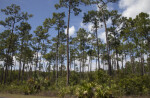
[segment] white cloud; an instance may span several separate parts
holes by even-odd
[[[96,66],[96,60],[94,60],[96,59],[92,60],[91,67],[91,71],[95,71],[96,69],[97,67],[98,69],[98,63]],[[90,57],[88,55],[86,62],[85,63],[87,66],[86,66],[84,71],[88,71],[88,66],[90,63],[89,61]],[[76,59],[75,62],[77,65],[79,69],[78,71],[80,71],[80,61]],[[107,65],[103,64],[105,65],[101,64],[100,63],[100,68],[103,68],[104,66],[104,69],[107,69]],[[73,70],[73,69],[74,68],[70,69]],[[82,72],[82,67],[81,70]],[[82,63],[81,62],[81,64],[82,64]],[[89,65],[89,67],[90,67],[90,66]]]
[[[69,28],[69,36],[70,36],[74,35],[75,31],[75,27],[73,26]],[[67,29],[65,29],[65,34],[67,34]]]
[[[107,25],[111,25],[112,23],[111,18],[109,18],[107,22]]]
[[[123,16],[135,18],[136,16],[137,15],[141,12],[145,12],[150,14],[150,8],[149,3],[150,5],[150,0],[120,0],[119,5],[120,8],[125,10],[123,12],[122,14]]]
[[[105,44],[106,42],[106,36],[105,32],[101,32],[98,36]]]
[[[80,24],[81,28],[83,28],[91,32],[92,30],[93,24],[91,23],[86,24],[86,25],[81,22]]]
[[[93,24],[91,23],[89,23],[88,26],[88,31],[92,31]]]
[[[110,4],[108,4],[107,8],[109,11],[114,10],[113,5],[111,2]],[[97,4],[96,6],[96,10],[99,11],[99,8]],[[100,4],[99,6],[101,6]]]

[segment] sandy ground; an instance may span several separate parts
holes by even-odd
[[[123,97],[118,97],[121,98],[150,98],[150,96],[121,96]]]
[[[0,94],[0,98],[58,98],[56,97],[50,97],[38,96],[30,95],[26,95],[12,94]]]
[[[0,98],[59,98],[57,97],[48,97],[35,95],[28,95],[14,94],[0,94]],[[118,97],[121,98],[150,98],[150,96],[121,96],[123,97]],[[66,97],[69,98],[71,97]]]

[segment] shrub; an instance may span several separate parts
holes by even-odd
[[[42,90],[47,90],[50,85],[49,81],[47,80],[49,79],[45,79],[41,77],[37,77],[35,80],[32,78],[28,79],[27,83],[24,89],[24,93],[27,94],[31,94],[40,92]]]
[[[142,76],[144,77],[140,76],[131,76],[133,77],[128,77],[124,78],[119,81],[119,86],[123,89],[125,94],[130,95],[144,95],[142,94],[146,95],[144,94],[149,94],[150,88],[150,83],[147,81],[150,81],[150,78],[147,76]]]

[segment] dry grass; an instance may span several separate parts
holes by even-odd
[[[0,98],[57,98],[58,97],[50,97],[46,96],[46,97],[45,96],[31,95],[27,95],[13,94],[0,94]]]
[[[118,97],[121,98],[150,98],[150,96],[121,96],[123,97]]]

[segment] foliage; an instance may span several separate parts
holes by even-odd
[[[111,87],[109,87],[109,86],[105,84],[101,85],[93,82],[89,83],[88,83],[84,81],[81,81],[83,82],[79,85],[71,86],[64,88],[61,89],[59,93],[61,97],[64,97],[64,95],[68,94],[72,95],[73,93],[73,95],[78,97],[79,98],[94,98],[92,97],[97,98],[108,98],[112,97],[113,93],[116,93],[114,89],[116,86],[117,85],[115,85]],[[117,93],[119,92],[118,90]]]
[[[118,0],[59,0],[59,4],[55,4],[56,9],[63,7],[68,8],[68,22],[65,21],[66,11],[61,13],[56,13],[54,12],[52,17],[46,18],[42,25],[33,30],[31,25],[27,22],[33,15],[26,12],[21,12],[20,6],[13,4],[0,11],[7,17],[3,20],[0,20],[0,26],[3,26],[4,30],[0,32],[0,92],[34,94],[40,93],[40,92],[52,90],[58,92],[61,97],[65,97],[68,95],[72,95],[81,98],[107,98],[125,95],[149,95],[150,93],[150,30],[150,21],[149,14],[142,12],[133,19],[124,17],[115,10],[111,11],[107,9],[107,4],[111,2],[113,3]],[[69,30],[70,16],[73,12],[76,17],[82,10],[81,7],[83,3],[87,5],[97,4],[98,10],[87,11],[84,15],[82,23],[88,24],[92,28],[92,32],[85,30],[87,26],[83,26],[77,30],[76,35],[70,36]],[[99,38],[104,34],[98,34],[101,28],[105,28],[106,43]],[[107,27],[108,21],[109,19],[110,21],[109,27]],[[58,34],[53,34],[56,30]],[[51,38],[49,33],[53,33]],[[66,28],[66,22],[67,24],[67,31]],[[95,66],[97,67],[93,70]]]
[[[140,76],[127,76],[126,78],[120,79],[119,83],[118,84],[123,90],[125,94],[130,95],[145,95],[149,94],[150,88],[150,83],[147,82],[150,80],[150,79],[148,75],[146,75],[142,77]]]
[[[34,79],[32,78],[28,79],[27,83],[24,89],[24,93],[26,94],[30,94],[37,93],[43,90],[48,90],[48,88],[50,85],[49,81],[47,81],[49,80],[45,78],[45,79],[42,77],[38,77]]]

